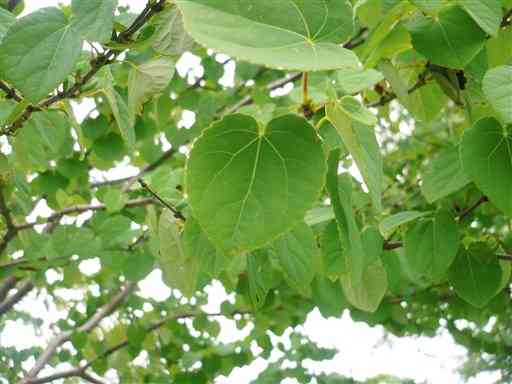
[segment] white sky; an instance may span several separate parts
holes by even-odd
[[[316,309],[309,316],[301,330],[320,346],[337,348],[339,352],[332,361],[321,363],[308,362],[307,367],[316,372],[337,372],[360,380],[381,374],[388,374],[429,383],[463,383],[462,379],[454,371],[463,360],[465,350],[455,344],[450,335],[445,332],[433,338],[398,338],[390,336],[385,340],[382,327],[370,327],[364,323],[354,323],[345,311],[341,319],[324,319]],[[5,347],[9,346],[28,347],[35,344],[43,346],[53,336],[49,325],[64,316],[52,303],[45,303],[32,292],[25,300],[18,304],[17,309],[25,310],[46,319],[44,326],[35,335],[31,328],[22,325],[21,321],[10,321],[0,336],[0,345]],[[157,300],[165,300],[172,292],[162,283],[160,271],[155,271],[139,284],[142,294]],[[259,359],[249,367],[234,370],[228,378],[219,378],[216,383],[221,384],[236,383],[241,384],[250,383],[267,364]],[[222,318],[220,340],[226,342],[234,341],[248,334],[251,329],[237,330],[233,321]],[[220,304],[227,296],[220,283],[214,282],[209,289],[209,304],[203,309],[213,312],[219,311]],[[69,4],[71,1],[45,0],[25,0],[26,5],[25,14],[46,6],[54,6],[60,3]],[[136,12],[141,10],[146,5],[146,0],[119,0],[119,5],[128,5]],[[110,172],[109,177],[122,177],[126,175],[133,175],[136,171],[131,167],[120,165],[114,172]],[[92,273],[100,267],[98,259],[85,262],[80,268],[83,272]],[[491,384],[497,378],[487,374],[483,374],[469,383],[474,384]],[[83,117],[90,109],[90,103],[85,102],[74,109],[78,117]],[[37,210],[36,215],[46,216],[51,212],[44,204]],[[64,289],[61,294],[65,297],[80,297],[80,293]],[[49,271],[46,276],[49,281],[61,278],[55,271]],[[197,65],[191,56],[183,61],[182,66],[192,66]],[[137,362],[143,364],[145,359],[139,355]],[[29,361],[26,365],[28,369],[34,363]]]

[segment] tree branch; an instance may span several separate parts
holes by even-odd
[[[463,220],[465,218],[469,215],[481,205],[489,201],[489,200],[486,196],[482,196],[480,199],[471,206],[464,210],[458,217],[459,221]]]
[[[16,226],[14,223],[7,205],[4,194],[4,186],[3,182],[0,182],[0,214],[4,219],[7,229],[3,237],[0,241],[0,254],[2,254],[6,248],[9,242],[16,236],[17,230]]]
[[[371,108],[375,108],[383,106],[389,103],[394,100],[398,97],[395,93],[388,93],[390,94],[383,95],[379,101],[369,105],[367,106]],[[429,70],[426,70],[418,76],[418,79],[415,84],[408,89],[408,94],[412,94],[413,93],[420,88],[424,86],[428,83],[426,76],[426,72]]]
[[[76,214],[83,213],[89,211],[97,211],[106,209],[106,204],[91,205],[79,205],[71,206],[59,211],[55,212],[45,219],[43,223],[38,222],[21,224],[16,226],[16,230],[19,231],[28,229],[32,228],[37,225],[46,223],[51,222],[65,215]],[[131,200],[125,204],[125,208],[130,208],[144,206],[159,203],[153,198],[141,198],[137,199]]]
[[[23,100],[22,99],[18,94],[14,88],[10,87],[7,83],[2,80],[0,80],[0,89],[6,93],[6,98],[8,99],[12,99],[18,102],[20,102]]]
[[[28,281],[20,288],[15,293],[5,300],[5,302],[0,305],[0,317],[7,313],[9,311],[29,293],[34,287],[32,282]]]
[[[128,338],[107,349],[102,353],[81,366],[77,367],[40,378],[32,378],[22,384],[44,384],[58,379],[74,377],[79,377],[90,367],[99,360],[106,358],[112,354],[129,345]],[[227,315],[220,313],[212,313],[208,314],[200,313],[184,313],[186,314],[172,315],[167,317],[153,324],[146,329],[147,333],[157,330],[166,324],[170,321],[192,318],[199,316],[216,317],[227,317]],[[236,311],[229,316],[250,314],[250,311]]]
[[[140,178],[138,181],[142,188],[146,189],[151,195],[167,208],[173,213],[176,219],[179,219],[183,221],[186,221],[186,219],[181,212],[161,198],[156,192],[152,190],[152,189],[144,180]]]
[[[80,326],[76,328],[75,332],[88,333],[99,324],[101,320],[113,313],[124,301],[134,288],[135,284],[131,282],[128,282],[121,291],[116,294],[110,301],[99,309],[90,319]],[[36,377],[39,373],[46,365],[60,346],[69,340],[74,332],[72,331],[66,331],[60,333],[49,343],[47,347],[38,358],[30,371],[28,372],[26,377],[22,380],[22,384],[33,383],[32,379]]]
[[[101,68],[113,62],[122,51],[114,49],[110,49],[101,54],[91,61],[91,67],[85,75],[77,80],[75,84],[63,92],[58,92],[54,95],[42,101],[34,106],[29,105],[19,117],[10,125],[0,131],[0,135],[12,135],[17,132],[31,116],[33,112],[46,108],[64,99],[76,97],[80,92],[83,86],[88,83]],[[127,42],[152,16],[161,11],[166,0],[160,0],[155,3],[148,1],[144,9],[129,27],[112,40],[119,43]]]
[[[9,276],[4,280],[0,286],[0,303],[2,303],[7,296],[8,292],[16,286],[18,280],[17,278],[13,276]]]

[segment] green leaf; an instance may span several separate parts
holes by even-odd
[[[247,269],[249,285],[249,293],[252,305],[256,310],[261,308],[265,303],[266,298],[271,286],[269,279],[271,273],[270,269],[271,269],[267,250],[263,249],[258,249],[247,255]]]
[[[342,98],[343,103],[337,102],[328,103],[326,106],[326,116],[336,128],[346,147],[355,161],[369,190],[372,201],[376,210],[381,211],[382,174],[382,159],[380,149],[375,136],[374,129],[361,123],[361,121],[370,122],[374,116],[368,111],[355,99],[349,96]]]
[[[195,143],[188,160],[186,182],[189,202],[195,216],[210,239],[224,250],[237,252],[261,247],[287,231],[300,221],[318,196],[325,180],[325,160],[321,145],[313,128],[303,119],[293,115],[285,115],[270,122],[266,128],[260,127],[252,117],[241,115],[230,115],[206,130]]]
[[[365,228],[361,235],[361,240],[364,245],[365,251],[365,266],[372,264],[378,260],[379,260],[384,248],[384,240],[376,226],[369,226]]]
[[[500,28],[503,16],[500,0],[457,0],[457,2],[474,20],[486,33],[492,36],[496,36]]]
[[[305,295],[309,295],[309,286],[315,275],[315,263],[314,259],[318,256],[318,251],[315,239],[312,230],[305,223],[300,223],[291,231],[281,237],[273,243],[273,247],[277,255],[283,271],[284,278],[289,285],[300,293]]]
[[[123,208],[126,203],[128,199],[127,195],[119,189],[112,188],[107,191],[103,197],[102,201],[105,203],[107,211],[110,213],[114,213],[119,211]]]
[[[73,0],[71,5],[74,17],[72,21],[73,28],[86,40],[95,41],[104,43],[109,41],[112,35],[114,12],[117,6],[117,0]]]
[[[410,0],[410,2],[417,6],[419,9],[426,13],[431,14],[436,14],[445,7],[451,0]]]
[[[347,94],[355,94],[372,87],[379,82],[383,80],[383,75],[379,72],[373,69],[344,69],[337,71],[337,83],[343,92]]]
[[[350,38],[353,32],[353,12],[349,0],[311,0],[307,2],[296,0],[282,2],[274,1],[246,0],[242,5],[238,0],[225,0],[221,2],[213,0],[179,0],[175,1],[183,14],[186,29],[190,35],[202,45],[242,60],[271,67],[291,70],[312,71],[346,68],[358,68],[359,61],[354,53],[338,45]]]
[[[361,310],[368,312],[375,312],[383,299],[388,287],[387,274],[380,260],[379,260],[366,268],[363,273],[361,283],[356,287],[348,276],[341,277],[341,281],[345,296],[352,305]]]
[[[130,152],[134,150],[135,142],[136,141],[134,125],[134,121],[130,118],[131,114],[130,110],[125,100],[117,91],[114,87],[114,80],[109,68],[104,68],[104,75],[102,79],[102,90],[110,106],[120,132]]]
[[[151,39],[153,49],[157,52],[164,55],[177,56],[192,48],[194,43],[192,39],[184,29],[183,17],[179,9],[173,7],[165,10],[157,15],[152,22],[152,24],[155,28],[155,32]]]
[[[159,227],[160,252],[157,256],[157,260],[162,270],[165,283],[170,287],[180,290],[184,296],[192,296],[195,292],[197,284],[197,275],[199,271],[199,264],[197,259],[190,257],[187,251],[173,213],[168,210],[164,210],[160,218]]]
[[[453,193],[458,191],[471,182],[462,165],[459,147],[451,147],[439,154],[426,168],[423,173],[421,191],[430,204]]]
[[[152,97],[164,91],[174,76],[175,68],[175,64],[174,60],[168,57],[159,57],[161,58],[152,59],[140,65],[133,64],[128,77],[128,107],[133,125],[135,121],[135,117],[140,111],[142,105]]]
[[[361,103],[358,99],[352,96],[343,96],[339,101],[339,106],[349,117],[357,122],[361,123],[368,126],[372,126],[377,124],[377,117],[372,113],[364,106]]]
[[[81,38],[68,23],[64,13],[57,8],[50,8],[41,9],[17,20],[9,29],[0,46],[0,71],[5,79],[9,81],[27,97],[35,103],[45,97],[59,85],[67,76],[71,72],[81,53]]]
[[[460,69],[464,68],[479,52],[483,47],[486,40],[486,35],[468,14],[462,9],[456,6],[442,10],[437,17],[429,17],[420,15],[410,23],[409,28],[412,38],[412,42],[414,47],[418,52],[426,57],[434,64],[446,67]]]
[[[493,68],[486,73],[482,84],[484,93],[491,104],[506,124],[512,124],[512,65],[506,65],[494,68]]]
[[[345,259],[349,276],[353,286],[358,286],[361,282],[365,261],[365,253],[360,235],[360,231],[355,219],[352,209],[352,188],[351,179],[349,175],[338,176],[339,150],[335,150],[330,153],[329,158],[329,168],[326,185],[334,211],[342,244],[347,244],[342,248],[346,249]]]
[[[504,212],[507,216],[512,217],[512,177],[512,158],[511,154],[512,142],[512,136],[503,129],[498,121],[493,118],[484,118],[476,123],[473,127],[465,131],[462,141],[461,148],[461,156],[464,169],[482,192],[489,198],[492,203]]]
[[[321,246],[323,266],[323,270],[326,275],[331,278],[340,276],[343,274],[348,273],[346,257],[347,251],[344,247],[336,220],[332,220],[325,228],[321,237]]]
[[[473,243],[469,249],[461,249],[456,258],[449,272],[449,280],[458,296],[475,307],[482,308],[498,293],[498,289],[500,285],[502,272],[498,261],[493,251],[484,243]]]
[[[0,7],[0,43],[3,38],[7,32],[10,26],[15,23],[16,19],[16,17],[11,13],[7,11]]]
[[[379,225],[379,229],[381,234],[386,238],[388,238],[400,226],[430,214],[431,212],[408,211],[404,211],[390,216],[382,220]]]
[[[312,283],[312,300],[317,306],[323,317],[334,317],[339,318],[346,306],[346,301],[343,295],[343,291],[341,286],[339,280],[333,281],[328,278],[321,276],[316,276]]]
[[[405,250],[408,264],[412,272],[417,276],[426,277],[429,281],[434,281],[441,278],[448,270],[456,256],[459,248],[459,235],[457,225],[455,221],[451,215],[443,211],[439,211],[432,220],[424,220],[416,224],[407,234],[405,238]]]
[[[332,207],[316,207],[306,213],[304,220],[307,225],[311,226],[329,221],[335,218],[334,213]]]

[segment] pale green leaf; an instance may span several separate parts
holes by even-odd
[[[344,106],[338,102],[331,102],[326,105],[326,115],[329,120],[335,127],[347,148],[357,165],[369,190],[372,201],[376,210],[381,210],[382,172],[382,159],[380,149],[373,128],[362,124],[359,121],[366,120],[370,122],[371,118],[368,111],[362,107],[349,109],[350,106],[356,106],[355,102],[359,103],[358,101],[352,102],[347,99]],[[356,117],[358,121],[353,121]]]
[[[373,69],[342,69],[337,72],[337,83],[343,92],[347,94],[355,94],[372,87],[379,82],[383,80],[383,75],[379,72]]]
[[[151,39],[153,49],[157,52],[164,55],[177,56],[192,48],[194,43],[192,39],[184,29],[183,17],[179,9],[174,7],[167,9],[157,15],[152,22],[152,24],[155,28],[155,32]]]
[[[348,244],[344,243],[342,240],[337,221],[333,219],[325,228],[321,237],[321,244],[323,271],[328,277],[338,277],[348,272],[346,257]]]
[[[359,64],[357,57],[352,51],[342,48],[339,44],[349,39],[353,32],[353,12],[349,0],[311,0],[307,2],[296,0],[285,1],[261,0],[248,0],[241,3],[237,0],[225,0],[221,2],[214,0],[179,0],[175,2],[183,13],[186,31],[200,44],[231,56],[257,64],[292,70],[310,71],[346,68],[357,68]]]
[[[477,243],[472,245],[469,249],[461,249],[450,269],[449,274],[449,280],[458,296],[469,303],[477,307],[482,308],[497,294],[501,283],[502,271],[495,255],[484,243]]]
[[[332,207],[316,207],[306,213],[304,220],[307,225],[311,226],[329,221],[335,218],[334,213]]]
[[[73,16],[72,24],[74,29],[86,40],[95,41],[104,43],[109,41],[112,35],[113,26],[114,12],[117,6],[117,0],[73,0],[71,5],[74,18]]]
[[[175,69],[175,64],[174,60],[168,57],[159,57],[161,58],[152,59],[139,65],[133,64],[128,76],[128,107],[133,125],[135,120],[135,116],[139,113],[143,104],[151,98],[159,94],[165,90],[174,75]]]
[[[504,122],[508,124],[512,123],[512,65],[507,65],[493,68],[487,72],[483,80],[483,90],[487,98],[496,111],[499,113]]]
[[[434,64],[451,68],[462,69],[479,53],[486,41],[486,35],[475,22],[464,10],[457,6],[442,10],[436,17],[430,17],[419,15],[409,24],[409,30],[412,36],[412,42],[415,49],[427,58]]]
[[[504,212],[507,216],[512,217],[512,150],[512,136],[503,129],[498,121],[493,118],[484,118],[476,123],[473,127],[467,130],[464,134],[461,146],[461,157],[465,171],[471,178],[482,192],[489,198],[492,203]]]
[[[346,300],[343,295],[343,291],[339,280],[333,281],[326,277],[320,276],[316,276],[312,284],[312,299],[324,317],[334,317],[339,318],[341,315],[343,310],[346,306]]]
[[[5,79],[11,83],[33,102],[37,102],[46,96],[62,82],[72,70],[81,52],[81,38],[68,23],[64,13],[57,8],[42,8],[16,21],[9,29],[0,46],[0,71]]]
[[[315,238],[311,229],[305,223],[300,223],[291,231],[282,236],[273,243],[273,247],[278,257],[283,272],[284,278],[289,285],[300,293],[305,295],[309,295],[309,286],[315,274],[315,258],[319,256]]]
[[[363,273],[361,282],[358,286],[354,286],[350,278],[346,276],[342,277],[341,282],[345,296],[352,305],[361,310],[368,312],[375,312],[379,306],[387,290],[388,286],[387,274],[380,260],[379,260],[366,268]]]
[[[368,126],[374,126],[377,122],[377,117],[364,106],[361,103],[358,99],[352,96],[343,96],[339,101],[339,106],[349,117],[357,122],[361,123]]]
[[[336,218],[338,226],[338,232],[342,243],[347,270],[353,286],[357,286],[361,283],[362,275],[365,263],[365,251],[361,240],[360,231],[355,219],[352,208],[352,187],[350,175],[346,175],[339,176],[337,172],[339,160],[339,150],[335,150],[330,153],[329,158],[329,167],[326,185],[329,194]]]
[[[135,135],[134,122],[130,117],[131,115],[130,110],[124,98],[114,87],[114,80],[109,68],[104,68],[104,75],[102,81],[102,90],[105,95],[113,114],[120,132],[124,140],[126,145],[130,151],[133,151],[136,139]]]
[[[426,13],[431,14],[436,14],[449,4],[449,0],[410,0],[410,2],[417,6],[419,9]]]
[[[431,212],[408,211],[404,211],[390,216],[382,220],[379,225],[379,229],[381,234],[386,238],[387,238],[399,227],[412,221],[430,214]]]
[[[190,155],[187,167],[186,183],[189,202],[196,218],[211,240],[224,250],[237,252],[261,247],[287,231],[303,219],[306,212],[317,198],[325,180],[325,160],[321,145],[313,128],[302,118],[292,115],[285,115],[270,122],[266,128],[259,126],[255,120],[246,115],[231,115],[207,129],[195,143]]]
[[[0,7],[0,42],[5,35],[10,26],[15,23],[16,19],[16,17],[11,13]]]
[[[458,147],[451,147],[440,154],[424,169],[422,180],[421,191],[430,204],[438,200],[458,191],[471,182],[470,179],[464,170],[462,164],[460,157],[460,151]]]

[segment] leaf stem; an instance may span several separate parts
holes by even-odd
[[[186,221],[186,219],[180,211],[179,211],[174,207],[168,203],[155,192],[142,178],[138,178],[138,181],[142,188],[146,189],[149,193],[167,208],[174,214],[175,218],[179,219],[183,221]]]

